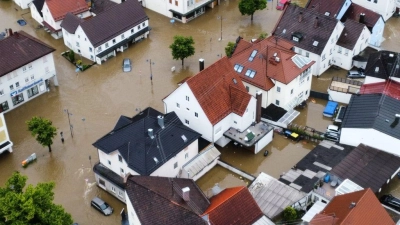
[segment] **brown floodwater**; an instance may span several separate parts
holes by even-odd
[[[82,224],[120,224],[119,212],[123,207],[122,203],[97,187],[91,167],[98,159],[97,151],[91,144],[105,134],[114,126],[120,115],[133,116],[139,108],[143,109],[149,106],[163,112],[162,99],[175,89],[179,81],[198,72],[198,58],[204,58],[206,67],[220,58],[228,41],[235,41],[238,35],[246,39],[256,38],[263,32],[270,33],[281,13],[274,8],[277,1],[268,2],[270,8],[255,13],[253,23],[248,16],[242,16],[237,9],[238,0],[224,0],[220,6],[210,9],[203,15],[187,24],[176,23],[171,24],[169,19],[146,9],[152,29],[149,38],[132,46],[126,51],[109,60],[101,66],[96,65],[84,72],[78,73],[74,72],[74,66],[60,56],[66,49],[62,39],[56,40],[42,29],[36,29],[38,24],[33,20],[27,10],[22,11],[11,1],[0,1],[0,31],[10,27],[14,31],[23,30],[56,48],[54,55],[60,87],[52,86],[50,92],[40,96],[29,102],[5,114],[14,152],[0,155],[0,186],[16,170],[29,177],[28,184],[36,184],[40,182],[55,181],[55,203],[63,205],[76,221]],[[312,143],[294,143],[276,134],[273,142],[265,148],[271,152],[266,158],[261,154],[255,155],[240,149],[235,149],[230,145],[221,149],[222,159],[255,176],[262,171],[277,177],[291,167],[314,147]],[[47,152],[47,148],[40,146],[28,132],[25,122],[34,116],[41,116],[50,119],[60,132],[64,132],[65,144],[61,143],[60,136],[55,137],[51,155]],[[246,185],[246,181],[224,169],[217,167],[197,182],[204,191],[217,183],[222,187]],[[181,67],[181,62],[173,60],[168,46],[172,41],[175,34],[193,36],[196,50],[195,55],[185,60],[185,66]],[[323,130],[331,121],[322,118],[322,112],[325,102],[318,100],[315,104],[311,103],[294,122],[304,124]],[[388,31],[384,30],[388,40],[384,43],[385,48],[400,51],[397,38],[398,30],[398,19],[394,18],[387,22]],[[109,217],[105,217],[90,207],[90,199],[95,196],[101,196],[114,207],[115,213]],[[131,58],[133,65],[132,73],[122,73],[121,66],[123,58]],[[21,161],[33,153],[37,153],[38,160],[26,168],[21,168]],[[70,119],[73,126],[73,139],[70,133],[66,109],[72,114]],[[26,19],[27,25],[21,28],[15,21],[22,18]],[[149,58],[152,62],[153,82],[150,81],[150,69]],[[217,17],[222,15],[222,41],[217,41],[221,36],[221,21]],[[300,5],[306,4],[303,0],[296,2]],[[176,70],[171,72],[173,66]]]

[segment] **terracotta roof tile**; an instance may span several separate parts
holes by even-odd
[[[374,225],[378,224],[391,225],[395,224],[389,215],[385,210],[371,189],[367,189],[347,194],[336,196],[331,201],[320,214],[317,214],[310,222],[311,225],[322,225],[331,224],[335,225],[344,224],[342,225],[353,224]],[[354,207],[350,207],[352,203],[356,203]],[[335,220],[335,223],[332,223],[332,220]]]
[[[305,7],[306,8],[314,10],[322,14],[324,14],[327,12],[330,14],[327,16],[333,17],[335,18],[339,12],[346,1],[347,0],[333,0],[329,1],[329,4],[326,3],[326,0],[309,0]]]
[[[251,96],[247,92],[239,76],[234,70],[232,65],[226,57],[224,57],[186,81],[200,105],[204,111],[210,122],[214,125],[231,113],[233,112],[241,116],[243,115],[250,100]]]
[[[344,23],[344,28],[340,37],[338,40],[337,45],[338,45],[347,49],[352,50],[353,50],[365,26],[366,25],[362,24],[350,19],[347,19]]]
[[[0,76],[3,76],[33,61],[50,53],[55,51],[54,48],[35,38],[28,34],[23,31],[19,31],[10,36],[1,40],[0,41]]]
[[[362,85],[360,90],[360,94],[368,94],[381,93],[392,97],[396,99],[400,99],[400,83],[396,81],[390,79],[385,82],[372,83],[368,84],[364,84]]]
[[[68,12],[70,12],[76,15],[77,14],[85,12],[90,10],[89,9],[87,3],[83,0],[46,0],[45,3],[46,3],[48,7],[50,12],[56,22],[57,21],[62,20]]]
[[[210,220],[211,224],[220,225],[231,225],[235,224],[239,225],[248,225],[252,224],[256,221],[263,216],[263,213],[246,187],[236,187],[232,188],[228,188],[224,190],[215,196],[210,199],[211,204],[202,216],[208,215]]]
[[[359,17],[361,13],[365,13],[364,24],[369,28],[371,28],[375,26],[381,16],[377,13],[363,7],[359,5],[352,3],[344,15],[343,18],[352,19],[352,20],[359,21]]]

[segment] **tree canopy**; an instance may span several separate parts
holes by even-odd
[[[65,211],[61,205],[57,205],[53,203],[54,197],[53,189],[55,185],[54,182],[44,183],[38,183],[35,187],[29,184],[26,188],[24,193],[23,189],[25,188],[27,177],[22,175],[18,172],[14,172],[10,178],[6,182],[5,187],[0,187],[0,224],[9,225],[71,225],[73,222],[71,215]]]
[[[233,42],[228,42],[227,46],[225,48],[225,52],[227,57],[231,57],[233,53],[235,47],[235,43]]]
[[[240,11],[242,15],[250,15],[251,17],[251,21],[253,21],[253,14],[258,10],[262,10],[266,8],[267,6],[267,1],[265,0],[240,0],[238,7],[239,7],[239,11]]]
[[[182,60],[182,67],[184,64],[184,59],[190,56],[194,55],[195,51],[193,38],[191,36],[187,37],[176,35],[174,36],[174,41],[169,47],[172,51],[172,53],[173,59],[178,60]]]
[[[53,143],[53,138],[55,137],[57,133],[56,131],[56,127],[53,126],[51,121],[47,119],[39,117],[34,117],[30,120],[25,122],[28,126],[28,130],[31,132],[32,136],[36,136],[36,141],[44,147],[48,147],[49,148],[49,152],[51,152],[51,146]]]
[[[283,217],[284,221],[289,222],[289,221],[293,221],[297,219],[297,213],[295,209],[293,207],[289,206],[285,208],[283,212]]]

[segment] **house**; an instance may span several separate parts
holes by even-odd
[[[255,224],[270,224],[269,220],[265,217],[259,207],[255,201],[247,188],[242,186],[243,187],[237,187],[227,188],[222,191],[216,195],[210,198],[210,205],[201,216],[206,219],[209,224],[219,225],[234,224]]]
[[[366,25],[368,29],[369,29],[371,33],[371,37],[369,39],[369,44],[373,46],[378,47],[380,46],[384,39],[383,34],[385,26],[385,22],[381,15],[373,11],[363,7],[360,5],[352,3],[346,12],[342,19],[350,19]]]
[[[334,197],[330,203],[318,214],[311,220],[310,225],[323,225],[330,224],[334,225],[355,224],[373,225],[377,224],[394,225],[395,223],[389,215],[385,210],[371,189],[367,189],[351,193]]]
[[[377,193],[381,192],[381,189],[393,179],[400,170],[400,157],[375,148],[362,144],[360,144],[355,148],[340,162],[335,166],[334,166],[330,172],[333,175],[338,177],[340,182],[346,179],[348,179],[360,186],[366,189],[369,188],[372,192]]]
[[[41,11],[43,16],[43,20],[37,20],[38,23],[43,24],[46,30],[51,33],[52,36],[56,39],[62,38],[61,24],[67,13],[72,13],[80,18],[85,19],[91,16],[88,5],[85,0],[45,0]],[[35,11],[31,11],[32,18],[37,19],[37,15],[41,13]],[[35,9],[40,10],[40,7]]]
[[[24,9],[28,9],[32,0],[13,0],[17,6],[18,5],[20,8]]]
[[[328,5],[324,0],[308,0],[308,1],[305,7],[306,8],[314,10],[320,13],[337,19],[340,20],[351,4],[351,0],[336,0],[330,1]]]
[[[383,94],[365,94],[361,95],[352,95],[350,102],[346,109],[346,112],[342,121],[340,139],[340,143],[353,146],[357,146],[361,143],[387,152],[396,155],[400,155],[398,146],[400,145],[400,125],[398,125],[400,116],[400,101],[396,98]]]
[[[182,23],[186,23],[205,13],[206,9],[206,6],[213,8],[217,4],[215,0],[170,0],[166,1],[162,0],[140,0],[142,6],[165,16],[174,20],[182,21]],[[112,0],[118,3],[122,0]]]
[[[147,37],[149,33],[149,19],[139,2],[135,0],[128,0],[122,3],[114,5],[107,10],[88,20],[83,20],[72,13],[68,13],[61,25],[64,38],[64,44],[70,49],[76,53],[98,64],[101,64],[111,57],[114,57],[118,51],[122,52],[129,47],[129,45]]]
[[[42,11],[44,4],[45,0],[33,0],[31,4],[30,5],[30,9],[32,18],[36,21],[42,26],[43,26],[43,15]]]
[[[14,34],[11,29],[8,29],[9,32],[8,36],[0,41],[0,51],[2,54],[0,57],[0,112],[7,112],[31,100],[40,95],[49,91],[50,79],[53,78],[54,85],[58,86],[58,83],[53,56],[55,49],[23,31],[14,32]]]
[[[0,154],[6,151],[7,151],[10,153],[12,153],[13,149],[12,151],[13,142],[10,141],[10,139],[6,123],[4,116],[4,113],[0,113]]]
[[[263,40],[252,43],[246,41],[239,37],[236,44],[235,50],[229,60],[232,64],[234,69],[239,75],[248,92],[253,96],[257,98],[257,93],[261,93],[261,108],[267,108],[271,103],[282,108],[288,112],[309,98],[311,86],[311,72],[314,62],[308,58],[297,54],[291,51],[293,44],[280,38],[271,36]]]
[[[400,61],[399,53],[388,51],[380,51],[370,55],[367,62],[366,66],[365,71],[366,78],[364,83],[367,84],[372,83],[383,82],[387,80],[392,80],[400,82],[400,72],[399,68],[400,64],[399,59]]]
[[[385,0],[381,1],[375,0],[368,1],[370,0],[364,1],[366,0],[352,0],[352,2],[365,8],[375,12],[381,15],[384,20],[385,21],[386,21],[395,13],[396,9],[396,4],[395,0]]]
[[[296,6],[290,3],[283,12],[272,33],[273,35],[284,39],[290,42],[295,46],[294,51],[298,54],[309,58],[315,62],[312,72],[313,75],[319,76],[331,66],[333,57],[333,52],[336,44],[345,26],[341,22],[334,18],[320,13],[312,9],[307,9]]]
[[[130,225],[141,225],[166,224],[185,225],[189,224],[198,225],[206,225],[208,224],[201,216],[210,205],[209,201],[204,194],[193,180],[189,179],[160,177],[142,176],[129,176],[126,183],[126,200],[129,222]]]
[[[123,180],[128,174],[132,175],[174,177],[179,177],[183,166],[198,154],[198,139],[201,135],[181,123],[175,112],[171,112],[164,115],[152,108],[148,108],[131,118],[122,115],[115,126],[110,132],[92,144],[97,150],[99,157],[99,162],[94,166],[94,170],[97,183],[99,187],[107,191],[125,203]]]
[[[347,19],[344,23],[344,28],[336,44],[332,60],[332,64],[340,67],[346,70],[350,70],[353,66],[353,57],[356,56],[366,48],[371,35],[371,33],[365,25],[361,23],[357,22],[353,20]]]
[[[233,66],[225,56],[194,76],[186,80],[173,92],[163,99],[165,113],[175,112],[184,124],[194,130],[202,134],[203,138],[210,142],[213,142],[223,147],[232,140],[224,136],[224,132],[232,128],[241,132],[246,131],[256,119],[256,99],[247,93],[246,89]]]

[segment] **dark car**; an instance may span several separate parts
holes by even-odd
[[[347,77],[348,78],[365,78],[365,75],[363,71],[361,70],[350,70],[349,72],[348,70]]]
[[[388,206],[396,210],[400,210],[400,199],[397,198],[389,194],[390,195],[384,195],[380,198],[380,202],[383,204]]]
[[[102,213],[107,216],[112,214],[113,212],[113,208],[106,203],[106,202],[101,199],[97,197],[96,196],[93,200],[92,198],[91,204],[92,206]]]
[[[122,64],[123,70],[123,72],[130,72],[132,68],[131,67],[131,60],[129,58],[125,58],[123,61],[123,66]]]
[[[333,132],[327,132],[324,134],[324,138],[327,140],[334,141],[334,142],[338,142],[339,140],[339,133]]]

